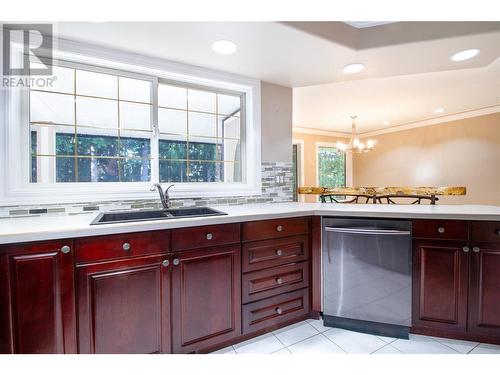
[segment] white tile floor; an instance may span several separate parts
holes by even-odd
[[[336,328],[324,327],[321,320],[307,320],[220,350],[213,354],[296,354],[309,353],[313,354],[328,353],[382,354],[500,354],[500,345],[495,345],[417,335],[411,335],[409,340],[397,339],[354,332]]]

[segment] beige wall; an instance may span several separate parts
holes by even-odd
[[[462,197],[442,197],[439,203],[454,204],[487,204],[500,205],[500,113],[487,115],[382,135],[374,137],[378,142],[374,151],[366,154],[355,155],[353,160],[354,182],[355,186],[426,186],[463,185],[467,187],[467,195]]]
[[[303,166],[304,180],[301,185],[304,186],[316,186],[316,174],[317,168],[316,161],[316,142],[322,142],[335,143],[340,140],[346,142],[346,138],[309,134],[294,132],[293,135],[293,140],[303,140],[304,144],[304,157]],[[314,202],[318,199],[316,196],[309,195],[304,197],[304,200],[308,202]]]
[[[273,84],[265,82],[261,82],[261,129],[262,139],[261,143],[262,151],[262,162],[291,162],[292,148],[291,149],[292,139],[292,89],[288,87]]]

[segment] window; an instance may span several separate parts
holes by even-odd
[[[345,165],[346,163],[345,154],[334,147],[328,146],[318,145],[317,150],[318,186],[323,187],[346,187],[346,170]]]
[[[242,126],[242,103],[245,94],[224,92],[215,89],[160,81],[154,77],[142,76],[72,65],[68,66],[54,66],[54,75],[58,78],[52,88],[30,88],[29,93],[29,120],[31,143],[31,183],[124,182],[224,182],[229,183],[242,182],[241,144]]]
[[[152,182],[176,183],[171,191],[173,198],[249,196],[261,194],[260,133],[260,81],[230,74],[75,42],[59,40],[54,55],[54,74],[57,78],[51,87],[14,87],[0,91],[0,115],[6,126],[0,126],[0,196],[3,203],[22,204],[52,203],[124,199],[150,199],[157,196],[148,190]],[[23,57],[23,48],[20,42],[10,56],[20,63]]]

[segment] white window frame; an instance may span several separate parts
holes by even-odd
[[[241,92],[245,94],[245,118],[244,141],[242,147],[242,162],[243,182],[233,183],[216,182],[198,183],[177,183],[171,191],[172,198],[222,197],[237,196],[261,195],[261,162],[260,81],[236,75],[164,60],[91,45],[83,43],[58,39],[57,49],[53,51],[54,59],[92,66],[155,77],[159,80],[175,81],[188,85],[212,87],[222,90]],[[0,107],[5,126],[0,126],[0,204],[27,204],[79,202],[132,199],[154,199],[158,195],[148,190],[152,182],[60,183],[30,183],[30,163],[29,110],[27,101],[28,89],[0,89]],[[19,45],[18,55],[21,56],[22,47]]]
[[[348,153],[345,153],[345,176],[346,184],[345,182],[346,187],[352,187],[353,177],[353,171],[352,154]],[[316,186],[319,187],[319,147],[327,147],[336,148],[336,144],[329,142],[315,142],[315,158],[316,162],[315,167],[316,182]]]

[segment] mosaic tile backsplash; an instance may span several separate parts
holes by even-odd
[[[200,206],[235,205],[251,203],[263,203],[286,202],[293,200],[293,182],[292,163],[282,162],[264,162],[262,165],[262,195],[249,197],[213,198],[171,199],[172,208]],[[77,214],[100,211],[105,212],[119,210],[139,210],[158,209],[162,207],[159,198],[148,200],[128,200],[114,201],[92,202],[68,204],[56,204],[24,206],[0,206],[0,218],[27,216],[33,216],[45,214]]]

